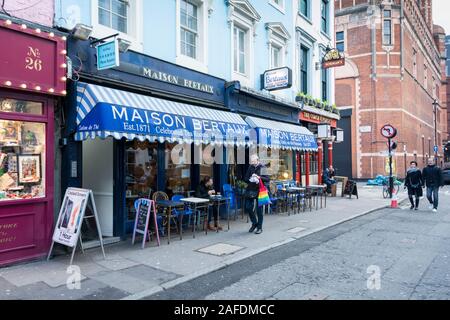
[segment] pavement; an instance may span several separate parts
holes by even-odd
[[[189,230],[185,233],[182,241],[174,233],[170,245],[164,237],[159,248],[153,240],[142,250],[140,244],[131,245],[131,241],[105,246],[106,260],[98,247],[75,255],[74,265],[69,267],[70,256],[66,255],[56,257],[49,261],[39,261],[0,269],[0,299],[48,299],[63,300],[128,299],[132,300],[139,299],[167,291],[179,285],[228,267],[249,258],[273,249],[278,248],[331,227],[384,208],[390,205],[390,200],[382,199],[381,187],[367,187],[362,184],[358,186],[360,198],[328,198],[327,207],[317,211],[307,212],[289,216],[285,214],[265,216],[263,235],[248,234],[249,225],[246,218],[238,217],[236,221],[231,220],[231,230],[206,235],[202,232],[197,232],[195,240]],[[399,196],[399,202],[406,199],[406,194],[402,192]],[[222,225],[226,226],[226,222],[222,220]]]

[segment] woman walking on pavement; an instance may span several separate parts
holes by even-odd
[[[420,199],[423,195],[422,187],[424,185],[421,171],[417,168],[418,164],[415,160],[410,163],[410,168],[408,169],[406,178],[405,179],[405,189],[408,188],[408,194],[411,204],[411,210],[418,210]]]
[[[260,162],[259,157],[255,154],[250,157],[250,165],[246,173],[245,180],[248,184],[246,191],[246,200],[245,207],[248,214],[252,223],[252,226],[249,231],[251,233],[256,230],[255,234],[262,234],[263,216],[263,212],[262,207],[258,206],[259,183],[261,179],[263,183],[268,184],[270,181],[270,177],[263,175],[265,168]]]

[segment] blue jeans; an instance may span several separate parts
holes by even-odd
[[[246,199],[246,212],[248,213],[253,226],[255,226],[259,229],[262,229],[263,221],[263,208],[258,206],[257,199]],[[256,211],[255,208],[255,202],[256,204]]]
[[[432,204],[434,206],[434,210],[438,208],[439,200],[439,187],[427,187],[427,197],[431,205]]]

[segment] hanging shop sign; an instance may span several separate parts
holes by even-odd
[[[4,87],[34,92],[40,92],[53,95],[58,95],[62,96],[66,95],[66,74],[67,70],[66,57],[67,53],[66,48],[66,37],[56,35],[52,32],[48,32],[38,29],[32,28],[24,24],[19,25],[9,20],[0,20],[0,43],[5,44],[0,51],[0,87]]]
[[[345,64],[345,57],[343,53],[338,51],[337,49],[332,49],[328,50],[323,59],[322,64],[322,68],[325,69],[337,67],[346,65]]]
[[[120,66],[119,54],[119,50],[118,39],[114,38],[113,40],[100,44],[96,47],[97,53],[97,70],[103,70],[109,69]]]
[[[308,112],[303,111],[303,112],[300,113],[300,120],[318,124],[325,123],[327,123],[331,125],[331,127],[336,128],[337,126],[337,122],[335,119],[331,119],[323,116]]]
[[[292,70],[287,67],[282,67],[284,68],[279,68],[266,71],[261,77],[261,89],[264,90],[272,91],[284,89],[292,87]]]

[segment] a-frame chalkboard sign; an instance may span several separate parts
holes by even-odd
[[[136,238],[136,234],[143,234],[142,246],[143,250],[148,236],[150,239],[150,235],[149,226],[150,216],[153,215],[155,230],[158,246],[160,246],[159,232],[158,229],[155,201],[146,199],[138,199],[135,204],[136,210],[136,215],[132,241],[133,246]]]

